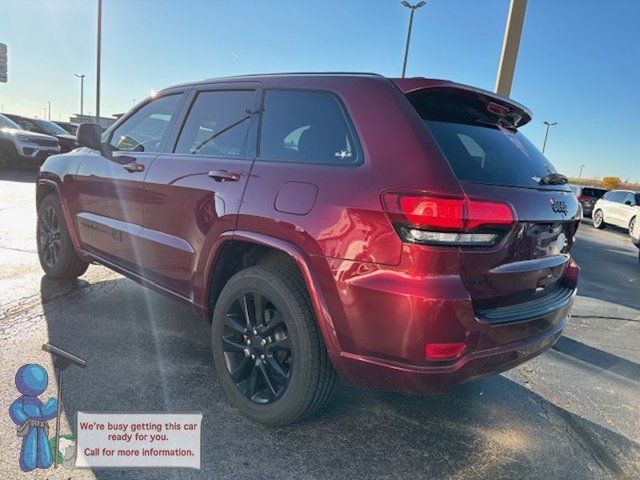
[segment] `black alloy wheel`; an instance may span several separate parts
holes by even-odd
[[[288,388],[293,366],[293,351],[285,317],[271,299],[257,291],[247,291],[235,299],[226,313],[223,334],[221,339],[227,371],[240,392],[248,399],[259,404],[269,404],[279,399]]]
[[[38,231],[38,240],[40,244],[43,260],[46,265],[51,268],[55,267],[60,257],[61,247],[61,227],[60,220],[53,205],[49,204],[41,213],[41,220]]]

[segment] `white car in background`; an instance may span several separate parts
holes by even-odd
[[[634,224],[633,228],[630,232],[631,238],[632,238],[632,242],[638,247],[639,251],[638,259],[640,262],[640,221],[635,221]]]
[[[594,206],[592,215],[594,227],[601,229],[608,225],[614,225],[623,228],[628,229],[631,234],[637,219],[640,219],[640,193],[626,190],[611,190],[598,200]]]

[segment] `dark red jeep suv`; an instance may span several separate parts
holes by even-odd
[[[469,379],[510,369],[544,351],[557,340],[568,320],[579,271],[569,254],[581,214],[576,198],[549,162],[517,129],[531,120],[531,112],[518,103],[483,90],[446,81],[421,78],[389,79],[375,74],[277,74],[215,79],[168,88],[147,99],[113,125],[101,138],[98,126],[86,123],[78,129],[79,150],[47,159],[37,180],[38,246],[43,271],[56,279],[82,275],[89,262],[99,262],[143,284],[192,305],[201,316],[212,320],[213,359],[220,383],[231,402],[251,418],[272,425],[290,423],[317,410],[330,395],[338,374],[352,385],[419,393],[441,392]]]

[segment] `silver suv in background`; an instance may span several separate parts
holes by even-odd
[[[0,168],[6,168],[12,165],[19,164],[40,164],[51,155],[60,153],[59,141],[53,136],[23,130],[20,126],[5,116],[0,113]]]
[[[601,229],[608,225],[612,225],[627,229],[631,232],[638,217],[640,217],[640,193],[627,190],[613,190],[608,192],[594,205],[592,218],[594,227]]]

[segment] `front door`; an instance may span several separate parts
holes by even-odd
[[[144,214],[145,220],[142,234],[144,275],[157,284],[187,299],[193,299],[198,283],[196,273],[209,261],[200,253],[211,251],[210,246],[223,232],[235,230],[237,215],[255,154],[255,139],[257,127],[257,83],[200,86],[192,91],[187,102],[190,106],[185,120],[171,152],[159,155],[149,170],[145,183],[145,194],[149,200],[145,205]]]
[[[130,270],[137,270],[136,266],[140,257],[138,240],[143,224],[143,206],[147,199],[144,189],[144,180],[151,165],[163,148],[182,97],[182,91],[152,99],[132,113],[108,135],[103,153],[94,151],[84,157],[77,173],[77,207],[75,213],[76,226],[82,247],[105,260]]]

